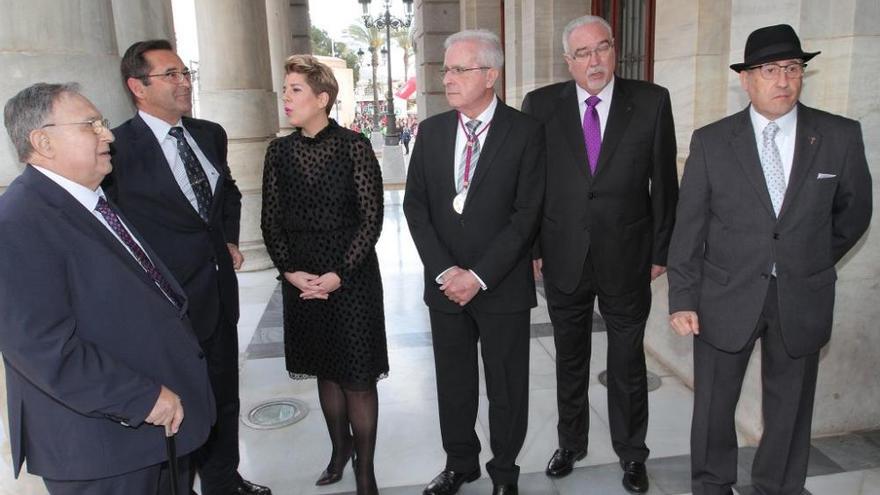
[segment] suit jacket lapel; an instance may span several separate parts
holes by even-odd
[[[748,108],[740,112],[731,137],[731,146],[746,177],[757,193],[761,202],[771,217],[776,217],[772,204],[758,153],[757,146]]]
[[[589,168],[579,107],[580,103],[578,99],[574,81],[570,81],[564,88],[560,94],[560,98],[557,107],[557,122],[568,143],[573,159],[569,161],[578,171],[585,180],[592,181],[592,176],[588,173]]]
[[[818,150],[822,142],[821,135],[813,125],[809,108],[798,103],[798,110],[794,152],[791,171],[779,217],[781,218],[786,212],[804,183],[809,174]]]
[[[153,178],[158,182],[157,189],[158,193],[166,197],[172,204],[176,204],[181,211],[185,211],[201,222],[201,218],[184,194],[173,174],[162,149],[153,132],[137,113],[132,120],[134,154],[139,164],[143,169],[143,176]]]
[[[469,187],[468,198],[473,194],[488,172],[494,161],[494,158],[504,142],[510,128],[510,122],[508,118],[508,107],[498,99],[496,109],[486,136],[485,143],[481,150],[472,182]]]
[[[624,134],[626,129],[633,114],[633,104],[630,96],[626,88],[626,81],[621,78],[615,78],[613,93],[611,104],[605,130],[603,134],[602,141],[598,163],[596,171],[596,176],[603,174],[604,170],[608,168],[610,160],[614,153],[616,148]]]
[[[442,197],[454,197],[456,193],[455,160],[455,144],[458,122],[458,112],[453,110],[447,113],[444,119],[444,123],[440,126],[440,133],[437,143],[438,147],[435,152],[440,159],[437,163],[440,165],[440,183],[445,193]]]

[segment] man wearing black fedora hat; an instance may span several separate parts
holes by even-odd
[[[679,335],[694,335],[694,412],[691,435],[692,488],[694,494],[729,494],[737,478],[737,442],[734,415],[746,368],[756,341],[761,339],[763,434],[752,467],[752,483],[758,494],[802,494],[805,482],[810,444],[810,430],[820,349],[830,338],[835,291],[836,265],[867,229],[872,211],[872,187],[859,123],[799,104],[806,62],[820,52],[804,52],[795,31],[788,24],[758,28],[747,39],[743,63],[731,65],[751,101],[748,109],[694,131],[682,181],[668,264],[670,324]]]

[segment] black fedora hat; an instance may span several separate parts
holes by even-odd
[[[822,52],[804,52],[801,47],[800,41],[792,26],[785,24],[760,28],[752,32],[749,36],[746,43],[743,63],[729,65],[731,69],[737,72],[769,62],[791,59],[800,59],[805,62]]]

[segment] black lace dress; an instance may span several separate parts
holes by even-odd
[[[312,139],[296,132],[271,142],[266,155],[263,180],[263,200],[261,224],[264,241],[274,265],[282,272],[303,271],[318,275],[333,271],[341,277],[342,285],[325,300],[305,300],[298,298],[301,291],[281,277],[282,285],[286,366],[292,378],[319,377],[350,385],[367,385],[387,375],[388,363],[384,321],[382,288],[375,246],[380,234],[383,218],[383,194],[380,168],[369,141],[360,134],[341,127],[333,120]]]

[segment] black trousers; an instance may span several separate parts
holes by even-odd
[[[170,471],[166,462],[121,475],[95,480],[87,480],[67,481],[44,479],[49,495],[169,495],[171,491],[171,484]],[[178,474],[177,493],[183,495],[190,492],[189,456],[178,457]],[[160,429],[156,428],[156,434],[161,435]],[[149,425],[142,425],[145,427],[154,428]]]
[[[430,311],[437,384],[441,433],[444,449],[447,454],[446,468],[460,472],[471,472],[479,467],[480,443],[475,431],[478,408],[479,382],[477,347],[479,341],[484,368],[489,407],[490,441],[493,457],[485,467],[495,484],[517,484],[520,468],[515,462],[526,436],[528,408],[529,338],[529,310],[506,314],[482,313],[467,307],[463,313],[453,314]]]
[[[719,350],[698,337],[694,339],[694,408],[691,435],[692,488],[694,495],[726,494],[737,480],[737,442],[735,426],[735,412],[748,362],[756,341],[761,340],[762,405],[764,430],[752,466],[752,483],[757,493],[765,495],[800,495],[804,490],[810,446],[810,432],[818,366],[819,352],[798,358],[791,358],[785,349],[778,317],[777,283],[772,279],[762,312],[752,338],[743,350],[733,353]]]
[[[557,400],[559,416],[558,428],[559,446],[571,450],[585,449],[588,444],[589,422],[589,398],[588,394],[592,328],[594,301],[598,298],[599,309],[606,325],[608,346],[607,353],[608,415],[612,445],[620,460],[645,462],[649,454],[645,441],[648,423],[648,402],[647,379],[643,340],[645,327],[651,304],[650,283],[623,295],[603,294],[593,281],[592,259],[588,255],[580,282],[573,293],[562,293],[549,280],[545,285],[549,313],[553,326],[556,352]]]
[[[194,471],[198,470],[203,495],[224,494],[229,493],[241,480],[238,469],[240,459],[239,454],[238,436],[240,404],[239,397],[238,342],[237,328],[221,313],[217,329],[212,336],[200,343],[206,355],[209,376],[217,407],[217,420],[206,443],[193,454]]]

